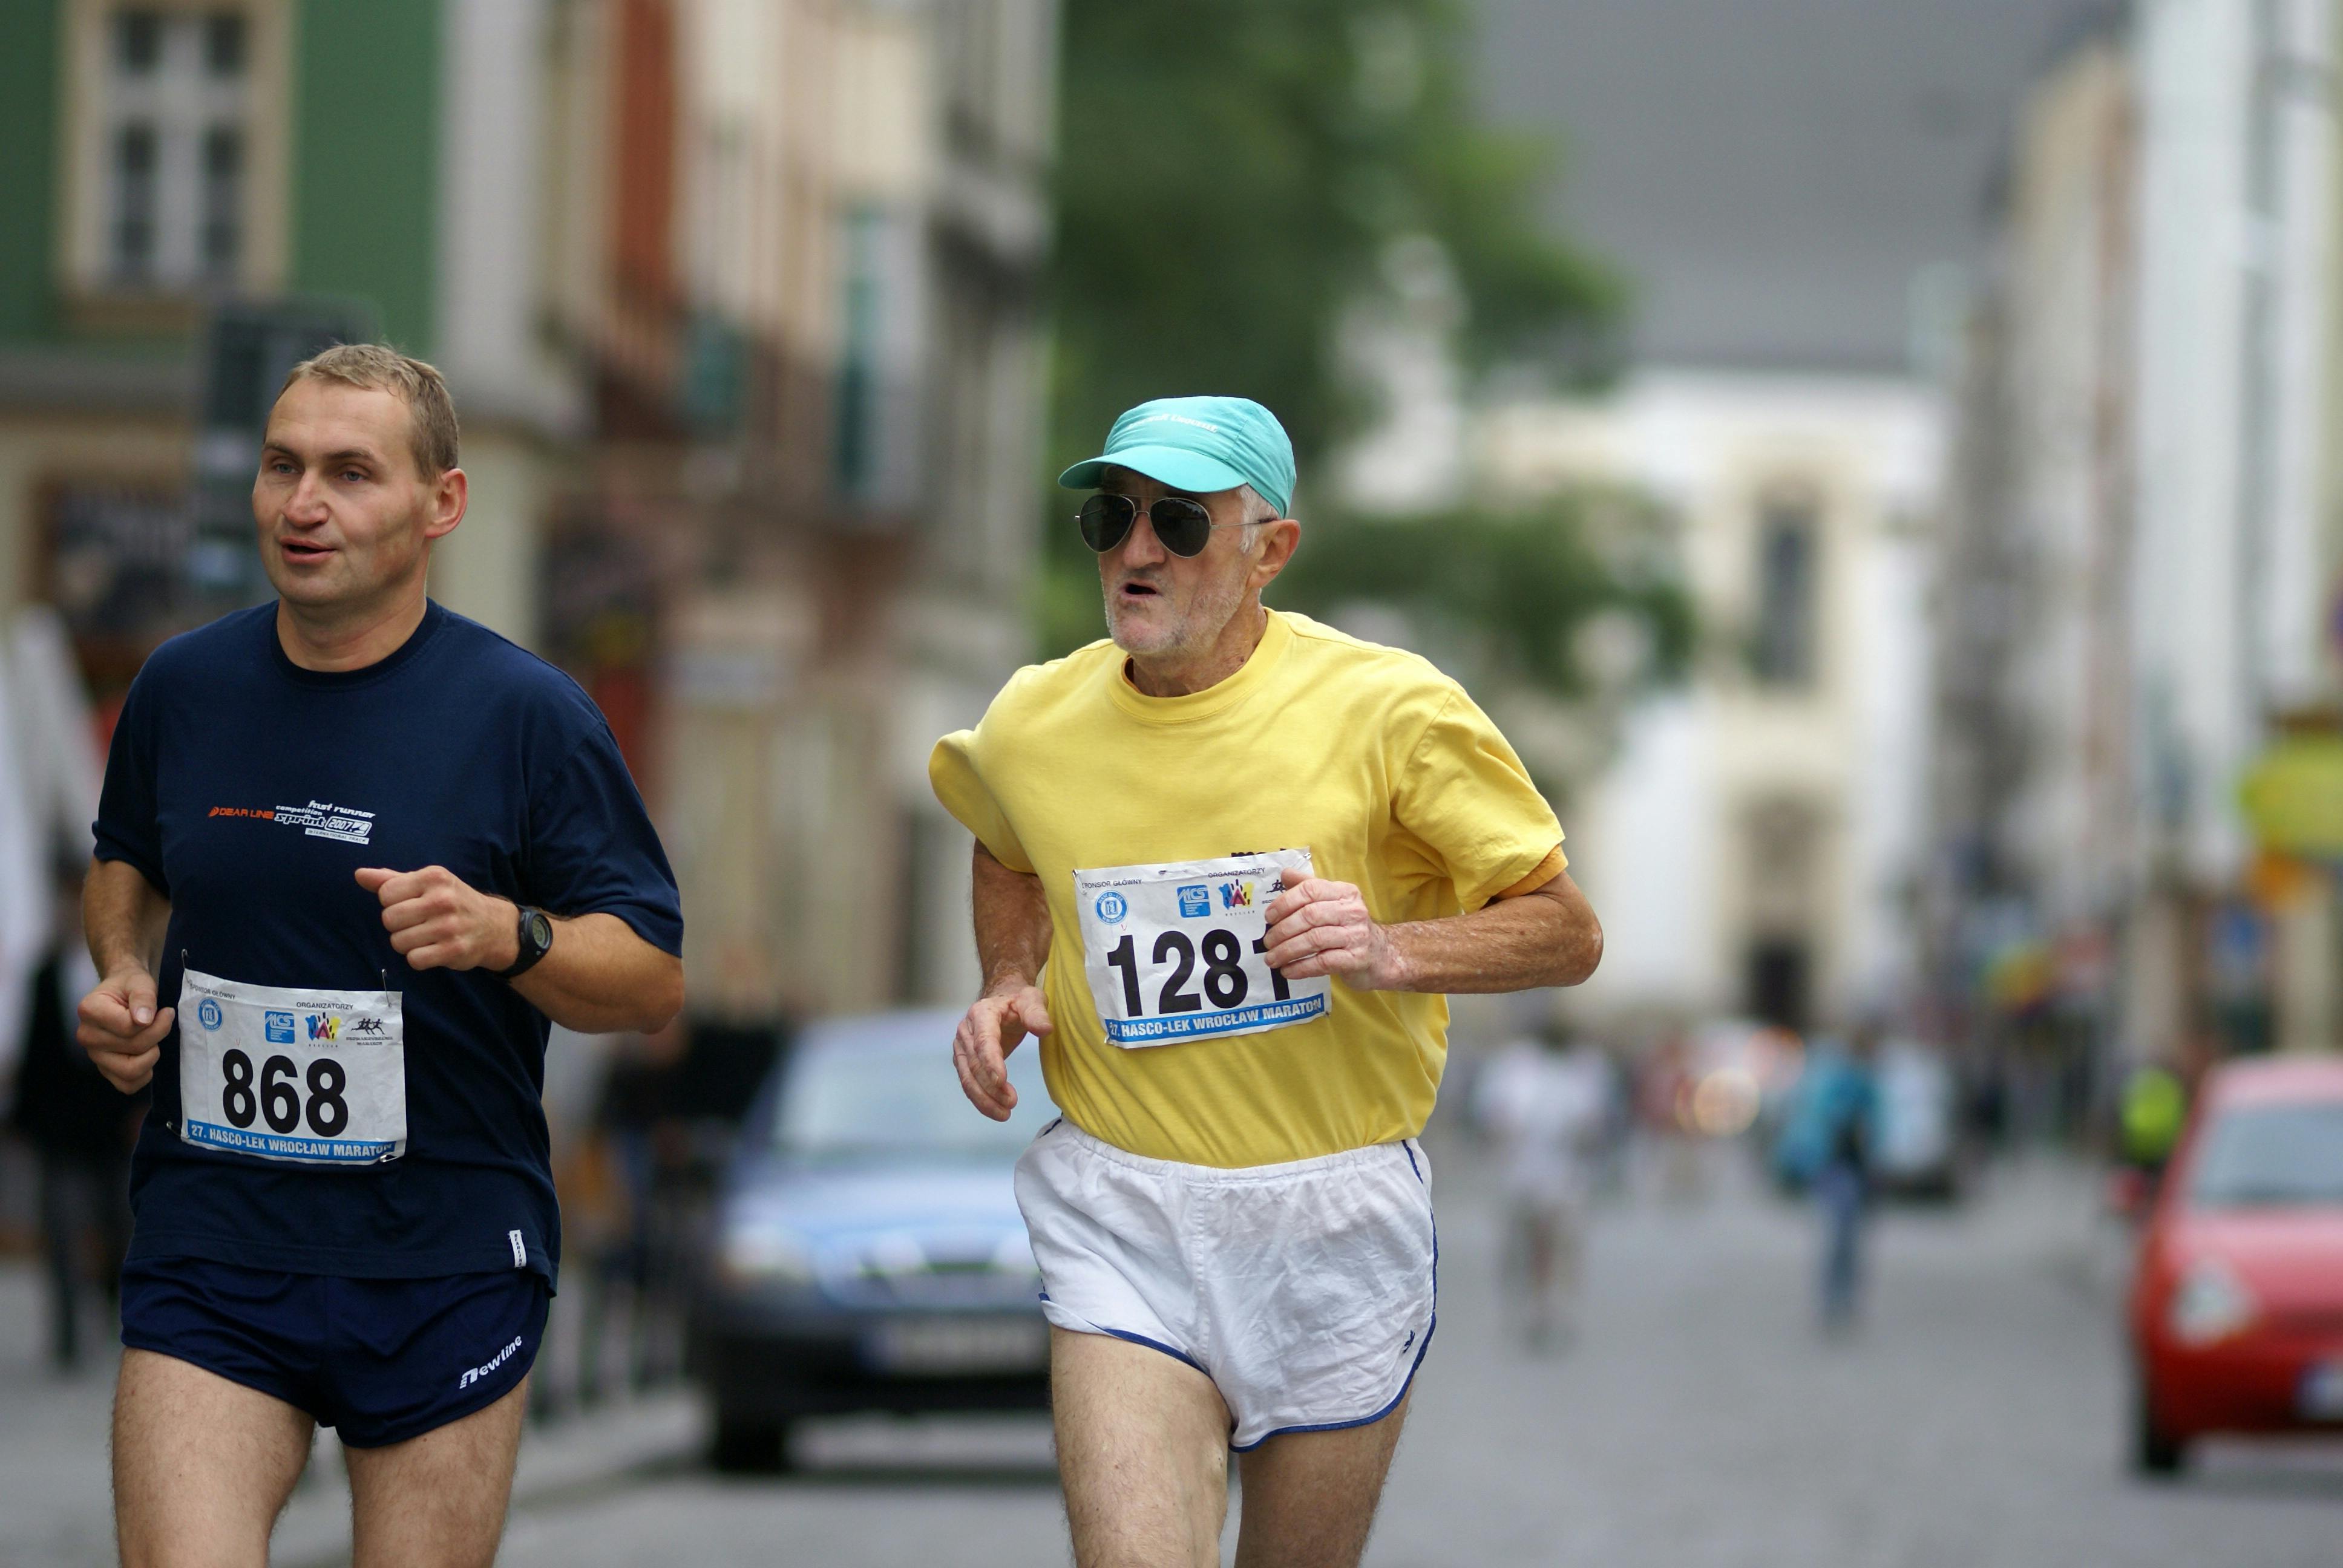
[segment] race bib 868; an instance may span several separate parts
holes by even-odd
[[[1290,867],[1309,873],[1312,860],[1306,849],[1212,859],[1076,870],[1074,878],[1087,979],[1109,1042],[1128,1049],[1265,1031],[1304,1022],[1326,1012],[1331,990],[1328,978],[1290,980],[1265,962],[1266,909],[1281,890],[1280,872]]]
[[[180,1001],[181,1138],[190,1143],[280,1162],[365,1165],[397,1159],[406,1151],[407,1134],[401,996],[396,992],[276,988],[234,982],[189,969],[184,971]]]

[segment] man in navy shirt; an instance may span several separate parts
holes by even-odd
[[[461,523],[468,498],[452,404],[437,371],[385,347],[345,345],[296,367],[272,411],[253,498],[260,550],[277,598],[167,642],[146,663],[126,701],[108,763],[84,918],[102,983],[80,1003],[81,1042],[118,1089],[156,1091],[136,1154],[114,1458],[119,1543],[125,1563],[266,1563],[269,1533],[323,1423],[339,1428],[353,1493],[356,1562],[490,1563],[506,1513],[528,1374],[554,1282],[559,1233],[540,1096],[548,1019],[578,1030],[656,1030],[680,1010],[682,918],[671,872],[607,726],[585,693],[553,668],[425,597],[430,546]]]

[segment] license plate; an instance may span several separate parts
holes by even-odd
[[[2305,1371],[2298,1389],[2298,1406],[2299,1413],[2306,1419],[2316,1421],[2343,1421],[2343,1359],[2314,1364]]]
[[[1047,1367],[1049,1347],[1047,1323],[1041,1321],[935,1319],[905,1321],[883,1325],[868,1335],[865,1350],[871,1363],[881,1370],[903,1373],[964,1373],[1038,1371]]]

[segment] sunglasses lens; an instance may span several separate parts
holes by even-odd
[[[1194,558],[1204,548],[1211,536],[1211,516],[1200,503],[1182,498],[1162,498],[1152,504],[1148,513],[1158,538],[1168,551],[1183,558]]]
[[[1130,498],[1111,494],[1098,494],[1088,498],[1080,508],[1077,519],[1085,543],[1095,552],[1102,554],[1114,549],[1127,536],[1135,519],[1137,508]]]

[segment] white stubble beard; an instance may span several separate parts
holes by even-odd
[[[1202,653],[1217,640],[1224,626],[1243,604],[1246,589],[1242,578],[1232,580],[1225,597],[1203,589],[1155,636],[1136,641],[1125,626],[1120,611],[1118,592],[1111,588],[1104,593],[1104,610],[1111,639],[1128,655],[1151,658],[1181,653]],[[1169,600],[1171,594],[1159,586],[1158,598]]]

